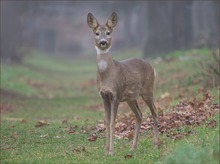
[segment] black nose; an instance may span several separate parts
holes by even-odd
[[[107,43],[107,41],[102,40],[104,41],[100,41],[100,45],[106,45]]]

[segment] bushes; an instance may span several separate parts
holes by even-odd
[[[175,150],[169,155],[165,158],[164,163],[174,164],[181,163],[193,164],[198,163],[198,164],[209,163],[218,163],[219,161],[219,143],[216,138],[216,140],[215,143],[210,147],[212,148],[206,147],[201,147],[203,146],[196,147],[193,145],[189,143],[183,143],[179,144]]]
[[[197,128],[193,129],[194,133],[193,136],[188,137],[177,143],[175,148],[168,155],[164,157],[161,163],[167,164],[165,163],[173,164],[182,163],[180,164],[186,163],[195,164],[200,164],[211,163],[218,164],[220,159],[219,154],[220,153],[219,146],[220,148],[219,141],[219,114],[216,114],[213,118],[212,120],[214,120],[217,122],[216,127],[212,128],[213,127],[209,127],[209,123],[211,120],[206,122],[205,124]]]
[[[218,52],[214,51],[211,53],[210,54],[210,60],[205,61],[207,62],[200,63],[201,66],[203,79],[204,79],[205,87],[219,87],[220,85],[220,61],[219,50]]]
[[[209,153],[207,157],[206,150],[204,149],[197,149],[192,145],[188,143],[183,143],[185,144],[180,144],[173,153],[166,157],[165,162],[166,163],[172,164],[181,163],[206,163],[210,161],[210,155]]]

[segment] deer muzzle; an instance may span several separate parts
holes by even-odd
[[[109,42],[105,39],[101,39],[99,43],[99,46],[105,48],[103,47],[107,47],[108,43]]]

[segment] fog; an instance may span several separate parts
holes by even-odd
[[[22,58],[21,50],[25,49],[42,51],[54,55],[62,56],[65,55],[72,56],[89,55],[94,52],[94,37],[86,21],[87,15],[90,11],[96,17],[101,24],[105,24],[107,20],[114,10],[118,16],[118,23],[113,33],[113,41],[112,50],[119,51],[134,49],[138,49],[143,52],[144,57],[152,57],[177,50],[181,50],[204,47],[214,48],[219,46],[219,1],[210,0],[208,1],[196,1],[188,0],[186,1],[76,1],[1,1],[1,58],[20,61]]]

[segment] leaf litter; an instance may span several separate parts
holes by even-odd
[[[158,116],[158,129],[161,134],[165,134],[166,136],[176,140],[194,133],[193,131],[186,128],[183,127],[192,126],[198,126],[206,122],[207,123],[207,127],[214,128],[217,126],[217,122],[213,119],[210,119],[215,115],[213,114],[219,113],[220,109],[220,105],[213,103],[213,98],[208,91],[203,91],[203,97],[199,99],[195,97],[190,100],[186,100],[180,101],[169,113],[160,112]],[[135,121],[135,117],[133,113],[124,114],[117,116],[115,128],[115,137],[119,139],[132,139],[134,135]],[[94,142],[100,136],[105,129],[104,123],[99,123],[90,135],[88,141]],[[153,119],[150,114],[146,119],[141,125],[140,132],[142,134],[149,130],[153,130]],[[167,93],[165,97],[168,97]]]
[[[196,133],[190,128],[186,128],[189,126],[193,127],[201,125],[205,123],[207,127],[211,128],[215,128],[217,126],[217,122],[212,118],[214,114],[219,113],[220,109],[220,105],[213,103],[213,98],[208,91],[202,91],[204,97],[200,98],[193,97],[193,98],[189,100],[181,100],[176,106],[172,107],[171,112],[158,112],[158,131],[163,134],[172,139],[176,140],[180,139],[184,137]],[[123,114],[117,116],[114,132],[115,137],[119,139],[127,139],[131,140],[134,135],[135,122],[136,122],[134,114],[131,112]],[[90,142],[95,142],[99,138],[105,138],[105,132],[104,134],[105,128],[104,121],[100,122],[95,126],[87,126],[83,127],[71,126],[64,129],[66,131],[70,134],[77,134],[81,133],[88,134],[87,140]],[[145,133],[150,130],[153,130],[153,119],[151,115],[150,115],[141,123],[140,134]],[[167,93],[161,98],[163,99],[171,96]],[[129,158],[128,156],[124,158]]]

